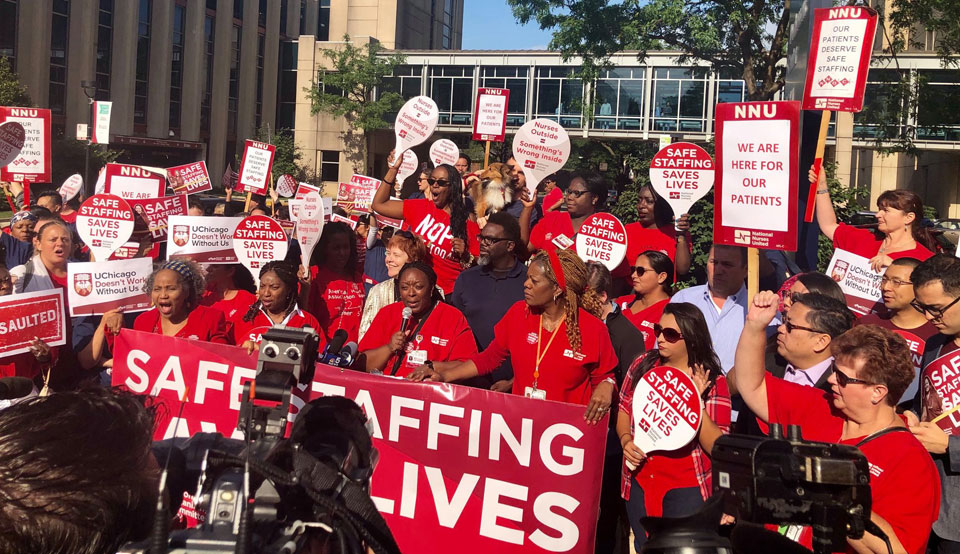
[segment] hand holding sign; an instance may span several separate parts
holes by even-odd
[[[673,451],[685,446],[695,439],[701,423],[703,404],[693,380],[679,369],[666,366],[653,368],[643,375],[637,384],[633,394],[634,444],[646,454],[655,451]]]
[[[715,174],[713,161],[704,149],[692,143],[681,142],[668,145],[659,151],[651,161],[649,171],[651,183],[654,189],[673,209],[676,218],[689,212],[691,206],[710,191],[713,185]]]
[[[395,124],[395,133],[396,141],[394,149],[397,153],[408,150],[427,141],[436,128],[439,117],[439,111],[435,102],[427,96],[417,96],[407,101],[398,113]]]
[[[534,194],[539,183],[547,176],[561,169],[569,157],[571,147],[569,137],[566,131],[555,121],[540,118],[528,122],[519,129],[513,141],[513,152],[515,157],[526,177],[527,188]]]
[[[431,161],[437,166],[445,164],[454,166],[459,158],[460,152],[459,147],[452,141],[448,139],[441,139],[434,142],[431,146],[429,153]]]
[[[24,145],[25,139],[25,131],[23,127],[20,123],[14,121],[10,121],[0,125],[0,167],[6,166],[18,157]]]
[[[76,221],[77,231],[80,237],[88,246],[93,254],[96,261],[104,261],[109,259],[111,254],[123,245],[132,235],[134,227],[134,214],[128,202],[117,196],[110,194],[97,194],[87,199],[80,207]]]

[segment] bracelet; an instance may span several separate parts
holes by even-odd
[[[819,189],[818,191],[817,189],[817,194],[828,194],[830,190],[826,189]]]
[[[389,181],[385,179],[383,179],[382,182],[392,186],[395,186],[396,184],[396,180],[392,181]]]

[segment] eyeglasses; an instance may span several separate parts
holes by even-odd
[[[664,328],[659,324],[654,324],[654,333],[656,337],[660,337],[662,335],[665,340],[670,343],[675,343],[683,339],[682,334],[678,330],[671,328]]]
[[[566,195],[570,196],[571,195],[577,198],[581,197],[589,192],[588,190],[577,190],[569,189],[566,191]]]
[[[507,238],[502,238],[487,236],[478,233],[477,238],[478,242],[486,243],[491,244],[496,244],[502,241],[511,240]]]
[[[647,271],[655,271],[650,268],[646,268],[642,266],[637,266],[630,268],[630,275],[636,274],[638,277],[642,277]]]
[[[881,284],[884,285],[888,283],[892,283],[895,287],[899,287],[905,285],[912,285],[913,283],[909,281],[902,280],[898,278],[889,278],[885,276],[881,276]]]
[[[803,330],[815,333],[824,333],[822,331],[808,327],[793,324],[788,320],[784,320],[784,323],[787,333],[791,333],[795,329]]]
[[[942,308],[936,308],[922,304],[915,299],[910,302],[911,306],[919,312],[923,314],[929,314],[935,320],[942,320],[944,313],[960,301],[960,296]]]
[[[849,384],[853,384],[872,385],[873,383],[860,379],[850,377],[841,371],[840,371],[835,362],[830,365],[832,370],[836,376],[839,387],[845,387]]]
[[[427,180],[428,184],[432,186],[435,184],[439,187],[444,188],[450,186],[450,181],[446,179],[442,179],[428,178]]]

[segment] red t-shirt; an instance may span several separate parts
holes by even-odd
[[[555,205],[563,200],[564,194],[562,190],[558,186],[545,195],[542,204],[542,209],[545,214]]]
[[[79,212],[75,210],[68,214],[64,214],[62,211],[59,215],[61,219],[65,222],[69,224],[75,224],[79,213]]]
[[[871,230],[857,228],[841,222],[835,231],[833,242],[834,248],[839,248],[869,259],[877,255],[883,241],[877,238]],[[924,262],[934,254],[918,242],[914,249],[886,254],[892,259],[913,258]]]
[[[871,477],[872,511],[885,519],[893,528],[897,537],[909,554],[924,554],[930,530],[939,513],[941,487],[937,470],[929,454],[917,439],[909,432],[894,432],[876,438],[863,445],[861,450],[869,462]],[[765,380],[770,423],[801,425],[803,438],[807,440],[855,445],[866,437],[859,437],[840,441],[844,418],[832,409],[832,395],[821,390],[791,383],[767,374]]]
[[[262,334],[276,325],[261,308],[250,322],[242,320],[247,311],[239,312],[232,321],[232,336],[234,344],[241,347],[245,341],[260,342]],[[320,348],[321,352],[326,343],[320,331],[320,326],[315,317],[309,313],[297,308],[287,316],[282,324],[289,327],[299,328],[310,327],[320,334]]]
[[[397,372],[397,376],[405,376],[425,361],[456,361],[469,359],[477,354],[477,348],[474,336],[463,314],[457,308],[439,301],[427,318],[419,332],[407,343],[405,358]],[[393,302],[378,312],[359,345],[359,351],[373,350],[389,343],[393,335],[401,329],[403,302]],[[383,369],[384,373],[390,374],[397,356],[391,354]],[[412,321],[409,329],[416,329],[420,322]]]
[[[637,300],[634,294],[620,296],[616,301],[617,305],[621,307],[623,315],[640,330],[644,338],[645,349],[649,351],[656,347],[656,338],[653,331],[654,324],[659,323],[661,317],[666,306],[669,302],[669,297],[646,308],[637,313],[633,313],[630,309],[630,305]]]
[[[242,317],[257,300],[257,296],[245,290],[237,290],[236,295],[231,299],[224,299],[210,291],[205,291],[200,300],[201,305],[210,307],[221,311],[228,322]]]
[[[231,344],[229,337],[229,329],[223,314],[218,310],[208,307],[198,305],[189,313],[186,324],[174,337],[223,344]],[[136,318],[133,326],[134,330],[158,334],[162,334],[160,323],[161,316],[155,308],[143,313]]]
[[[654,229],[645,229],[641,223],[632,223],[625,226],[627,237],[627,249],[626,260],[629,265],[633,265],[640,254],[648,250],[658,251],[666,255],[675,263],[676,249],[676,231],[672,224]],[[691,241],[688,235],[687,240],[688,249],[692,248]]]
[[[531,229],[529,242],[533,250],[539,250],[563,248],[569,247],[574,248],[576,230],[573,229],[572,220],[568,212],[561,212],[556,211],[545,213],[542,219]],[[565,242],[556,238],[560,236],[567,237],[569,246],[564,246]]]
[[[887,329],[891,330],[904,338],[909,346],[915,370],[915,379],[918,380],[922,367],[922,357],[927,341],[931,337],[940,331],[928,321],[925,321],[923,325],[912,329],[904,329],[897,326],[892,322],[888,315],[882,316],[878,314],[867,314],[857,320],[856,325],[871,324],[878,325]],[[907,400],[906,396],[900,400]]]
[[[311,285],[308,311],[315,316],[320,326],[319,330],[329,340],[337,330],[344,329],[348,335],[348,342],[357,342],[365,294],[361,275],[356,275],[351,279],[347,279],[324,267],[320,267]]]
[[[411,227],[413,232],[422,238],[426,244],[429,254],[428,260],[437,275],[437,283],[446,295],[452,293],[455,280],[463,270],[459,260],[452,259],[452,236],[450,226],[450,214],[436,207],[431,199],[408,199],[403,202],[403,218]],[[466,220],[467,248],[475,256],[479,256],[479,244],[476,237],[481,231],[475,222]]]
[[[552,332],[541,331],[541,319],[539,315],[531,313],[524,301],[517,301],[494,327],[494,339],[484,351],[473,358],[480,374],[493,372],[509,355],[514,371],[513,394],[524,395],[527,387],[532,387],[538,349],[537,342],[542,339],[540,373],[537,388],[545,392],[547,400],[551,400],[583,405],[588,403],[593,390],[600,382],[612,376],[618,362],[605,324],[581,308],[578,313],[581,342],[580,351],[573,351],[566,334],[566,319]]]

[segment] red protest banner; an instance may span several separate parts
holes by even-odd
[[[192,194],[212,190],[212,184],[204,161],[199,161],[188,164],[172,167],[167,169],[167,178],[170,186],[174,193],[179,194]]]
[[[274,145],[246,139],[245,147],[238,174],[238,180],[235,188],[235,192],[248,192],[262,195],[266,194],[268,183],[276,148]]]
[[[621,221],[610,213],[595,213],[587,218],[581,226],[576,239],[576,251],[586,261],[598,261],[612,271],[622,262],[626,254],[627,246],[627,238],[625,228]]]
[[[814,9],[814,18],[802,104],[802,109],[859,112],[863,107],[864,94],[878,19],[877,12],[867,7],[855,6]]]
[[[509,89],[493,88],[479,88],[474,113],[474,124],[472,140],[479,141],[504,142],[505,138],[507,113],[510,93]]]
[[[577,554],[593,553],[600,488],[583,484],[600,482],[606,430],[605,421],[594,426],[583,423],[583,406],[537,400],[455,385],[415,383],[319,365],[310,390],[296,391],[291,402],[293,414],[303,405],[303,396],[340,395],[356,401],[366,411],[379,457],[370,492],[404,552],[423,554],[446,552],[453,543],[464,554],[565,552]],[[112,384],[155,396],[169,408],[161,417],[155,438],[191,435],[200,431],[218,431],[228,436],[235,432],[243,383],[255,376],[255,358],[239,348],[123,330],[116,341]],[[186,390],[190,390],[181,421],[171,421]]]
[[[0,124],[8,122],[16,122],[23,126],[24,132],[24,143],[19,155],[10,163],[0,168],[0,181],[28,183],[46,183],[51,182],[51,146],[52,142],[51,125],[51,111],[47,109],[11,107],[0,107]]]
[[[175,215],[187,215],[188,205],[187,197],[184,193],[176,196],[138,200],[129,200],[128,202],[133,210],[141,215],[147,224],[152,238],[161,239],[167,237],[168,217]]]
[[[158,198],[163,196],[166,186],[166,181],[164,177],[139,166],[113,163],[108,163],[104,171],[105,179],[105,192],[127,200],[136,199]]]
[[[370,177],[354,174],[349,183],[340,183],[338,188],[337,201],[337,205],[351,212],[369,213],[372,203],[372,199],[380,185],[380,180]]]
[[[770,249],[797,250],[797,210],[799,147],[799,102],[749,102],[745,103],[721,103],[716,106],[716,172],[714,230],[714,243]]]
[[[58,346],[66,344],[66,322],[63,289],[58,288],[51,290],[17,294],[0,297],[0,335],[3,339],[0,343],[0,358],[20,353],[27,352],[34,338],[39,338],[49,346]]]

